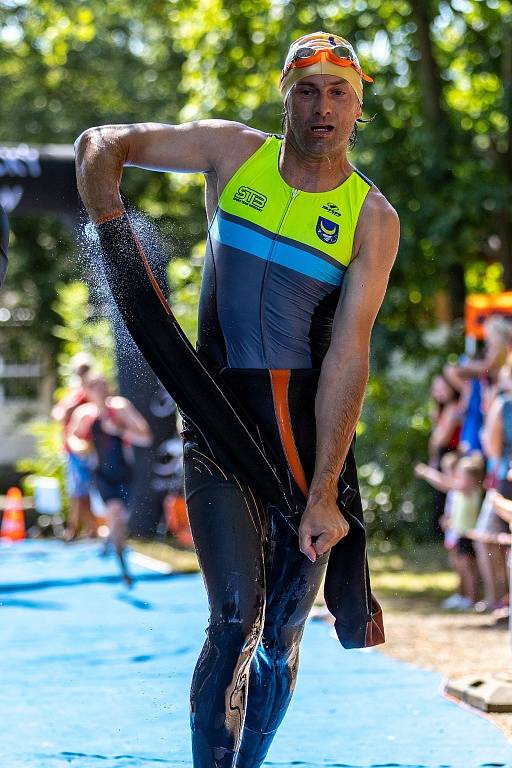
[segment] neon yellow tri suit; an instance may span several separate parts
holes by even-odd
[[[286,369],[318,367],[329,344],[333,316],[346,269],[351,259],[354,235],[360,211],[372,183],[356,170],[338,187],[328,192],[312,193],[292,188],[283,180],[278,167],[281,139],[270,135],[264,143],[235,173],[224,189],[209,229],[199,313],[199,350],[217,367]]]

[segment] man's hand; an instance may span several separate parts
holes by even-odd
[[[349,531],[349,525],[339,508],[334,498],[313,499],[310,497],[302,517],[299,529],[299,542],[300,550],[314,563],[319,556],[324,554],[339,541],[346,536]]]

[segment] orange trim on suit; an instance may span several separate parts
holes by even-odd
[[[288,388],[290,377],[290,371],[285,369],[274,369],[269,371],[271,382],[275,413],[282,445],[289,468],[296,483],[307,499],[308,493],[308,486],[293,434],[288,403]]]

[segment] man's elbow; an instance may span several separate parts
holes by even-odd
[[[77,138],[74,143],[75,155],[77,164],[80,164],[86,154],[93,146],[97,146],[100,129],[96,127],[91,127],[82,132]]]
[[[326,354],[322,367],[333,371],[350,371],[350,375],[361,379],[367,382],[369,375],[369,352],[367,348],[363,349],[359,348],[347,349],[341,351],[331,347]]]

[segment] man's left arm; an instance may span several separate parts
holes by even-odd
[[[301,521],[299,533],[301,551],[312,561],[326,552],[348,533],[349,527],[337,504],[338,480],[350,446],[361,411],[369,370],[369,350],[371,331],[385,294],[390,272],[397,253],[399,238],[399,221],[396,212],[381,194],[375,189],[369,193],[362,210],[356,234],[359,246],[346,273],[334,320],[331,343],[322,365],[315,405],[316,427],[317,432],[315,469],[308,497],[307,505]]]

